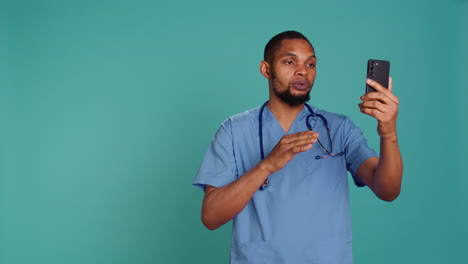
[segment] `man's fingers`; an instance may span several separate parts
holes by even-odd
[[[374,80],[370,79],[366,79],[366,83],[376,90],[376,91],[381,92],[382,92],[387,89],[379,83]]]
[[[381,92],[372,92],[364,95],[359,98],[363,101],[368,101],[377,100],[389,105],[394,104],[398,105],[399,103],[399,98],[394,95],[388,92],[387,93]]]
[[[313,147],[311,145],[317,142],[317,137],[306,137],[308,138],[303,138],[295,140],[282,146],[283,148],[283,150],[289,150],[293,152],[294,154],[308,150]]]
[[[296,141],[305,139],[310,138],[318,138],[319,134],[313,131],[305,131],[301,132],[292,134],[285,135],[282,140],[282,142],[288,144]]]
[[[384,113],[383,114],[380,110],[371,108],[361,108],[361,112],[368,115],[373,117],[379,120],[382,118]]]
[[[319,134],[313,131],[305,131],[297,133],[290,134],[283,136],[281,140],[277,144],[269,155],[265,158],[272,167],[271,171],[277,171],[284,167],[297,153],[303,152],[311,149],[313,144],[317,141]]]
[[[392,80],[392,79],[389,75],[389,85],[388,90],[392,93],[393,93]]]
[[[392,101],[385,93],[381,92],[371,92],[373,93],[369,93],[361,97],[361,100],[364,101],[381,101],[384,103],[388,104],[392,103]]]
[[[297,146],[292,149],[292,152],[296,154],[302,152],[306,151],[312,148],[313,145],[312,144],[308,144],[308,145]]]
[[[381,111],[381,112],[385,112],[385,110],[390,108],[390,106],[386,104],[379,101],[366,101],[358,105],[361,109],[364,108],[377,109]]]
[[[383,86],[377,82],[371,79],[367,79],[366,82],[366,83],[372,87],[379,93],[380,93],[380,96],[386,96],[390,98],[393,101],[398,104],[399,103],[399,99],[392,93],[393,87],[392,82],[393,82],[391,77],[389,77],[389,85],[388,89]],[[378,93],[372,92],[371,93],[367,93],[364,97],[376,95]]]
[[[381,92],[388,91],[391,93],[393,89],[392,84],[392,79],[390,76],[388,82],[388,87],[385,87],[376,81],[372,79],[366,79],[366,83],[376,90],[376,91]]]
[[[307,145],[312,144],[317,142],[317,138],[305,138],[307,139],[303,139],[297,140],[288,144],[291,147],[289,148],[294,148],[294,147]]]
[[[376,118],[381,122],[386,122],[390,121],[395,118],[398,111],[398,110],[397,106],[393,105],[388,105],[383,103],[379,101],[367,101],[360,104],[359,103],[360,111],[363,113],[372,116]]]
[[[277,146],[278,153],[285,153],[289,152],[293,154],[309,150],[312,146],[312,144],[316,143],[318,139],[319,134],[313,131],[305,131],[302,132],[286,135],[280,141]]]

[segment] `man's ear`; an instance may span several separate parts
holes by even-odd
[[[269,63],[263,60],[263,61],[260,62],[260,71],[263,76],[267,79],[270,79],[270,67]]]

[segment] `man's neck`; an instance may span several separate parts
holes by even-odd
[[[267,104],[267,106],[276,118],[285,132],[286,133],[288,132],[293,123],[297,116],[302,110],[304,106],[303,104],[298,105],[296,106],[292,106],[276,98],[275,99],[271,98]]]

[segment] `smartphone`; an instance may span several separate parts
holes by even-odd
[[[388,89],[389,74],[390,68],[390,63],[389,61],[381,60],[370,59],[369,61],[368,59],[367,70],[367,78],[370,79],[374,80],[379,83],[383,86]],[[372,92],[376,92],[377,91],[370,86],[366,84],[366,93]]]

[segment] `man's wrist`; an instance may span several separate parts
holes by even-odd
[[[257,168],[261,171],[259,172],[261,172],[267,175],[269,175],[273,173],[273,171],[271,171],[270,167],[267,161],[263,160],[258,164]]]
[[[386,143],[396,143],[398,140],[397,135],[396,133],[393,133],[389,134],[381,135],[380,138],[381,142]]]

